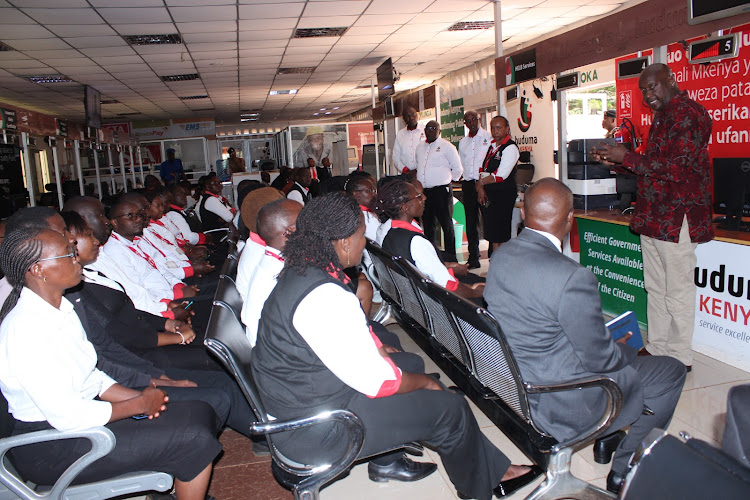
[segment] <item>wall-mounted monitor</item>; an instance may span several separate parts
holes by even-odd
[[[85,126],[100,129],[101,127],[101,95],[99,91],[89,86],[84,86],[85,96],[84,100],[85,110]]]
[[[693,25],[750,12],[750,0],[687,0],[688,10],[688,23]]]
[[[394,83],[395,85],[394,76],[394,71],[391,58],[389,58],[379,66],[377,70],[378,100],[382,101],[387,97],[395,93]]]

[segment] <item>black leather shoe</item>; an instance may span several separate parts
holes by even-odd
[[[501,481],[499,485],[493,489],[493,493],[497,498],[501,498],[510,495],[521,488],[529,484],[545,471],[535,465],[532,465],[530,471],[523,475],[505,481]]]
[[[472,260],[468,261],[468,269],[477,269],[481,267],[481,265],[479,261],[470,261]]]
[[[622,440],[626,437],[626,432],[622,430],[602,437],[596,440],[593,449],[595,462],[601,464],[606,464],[610,462],[613,454]]]
[[[606,485],[606,489],[614,494],[618,494],[624,482],[625,477],[622,475],[611,470],[607,477]]]
[[[408,482],[417,481],[426,477],[433,473],[437,468],[436,463],[411,461],[407,456],[403,456],[391,464],[383,466],[378,465],[371,462],[368,465],[368,475],[370,480],[377,482],[387,482],[392,479],[397,481]]]

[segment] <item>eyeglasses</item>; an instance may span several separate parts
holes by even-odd
[[[66,258],[77,258],[78,254],[77,250],[73,249],[71,253],[59,256],[43,258],[37,260],[37,262],[47,261],[52,260],[56,260]]]
[[[420,193],[421,194],[418,194],[414,197],[407,200],[406,203],[407,203],[415,199],[420,200],[420,201],[424,198],[424,194]]]
[[[474,118],[465,119],[464,122],[467,123],[471,123],[478,122],[478,118],[474,117]]]
[[[113,217],[112,219],[116,219],[118,218],[125,217],[129,220],[136,220],[142,218],[144,214],[140,213],[128,213]]]
[[[436,126],[427,126],[426,125],[425,130],[436,130],[440,127]]]

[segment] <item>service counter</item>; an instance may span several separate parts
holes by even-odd
[[[693,278],[697,287],[695,325],[693,340],[694,350],[746,371],[750,372],[750,256],[750,233],[716,229],[716,238],[711,242],[699,244],[696,251],[697,265]],[[571,245],[574,251],[578,250],[581,264],[592,270],[598,279],[603,311],[609,315],[615,316],[629,310],[635,311],[642,328],[647,329],[646,295],[643,285],[643,266],[639,235],[632,233],[629,228],[630,217],[607,210],[575,212],[577,231],[572,234]]]

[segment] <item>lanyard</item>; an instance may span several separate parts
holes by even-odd
[[[151,233],[164,243],[171,246],[175,246],[172,242],[160,235],[155,229],[151,229]],[[152,220],[153,223],[162,227],[164,227],[164,224],[157,221]],[[144,233],[144,237],[145,239],[145,235]],[[149,243],[151,243],[150,240]]]
[[[277,254],[266,249],[265,251],[265,255],[268,256],[272,257],[276,259],[281,262],[284,262],[284,259],[280,256]]]
[[[125,241],[118,235],[114,232],[112,232],[111,236],[121,243],[132,252],[137,255],[144,259],[155,269],[157,269],[156,264],[151,257],[146,254],[136,247],[135,246],[131,246],[130,242]]]

